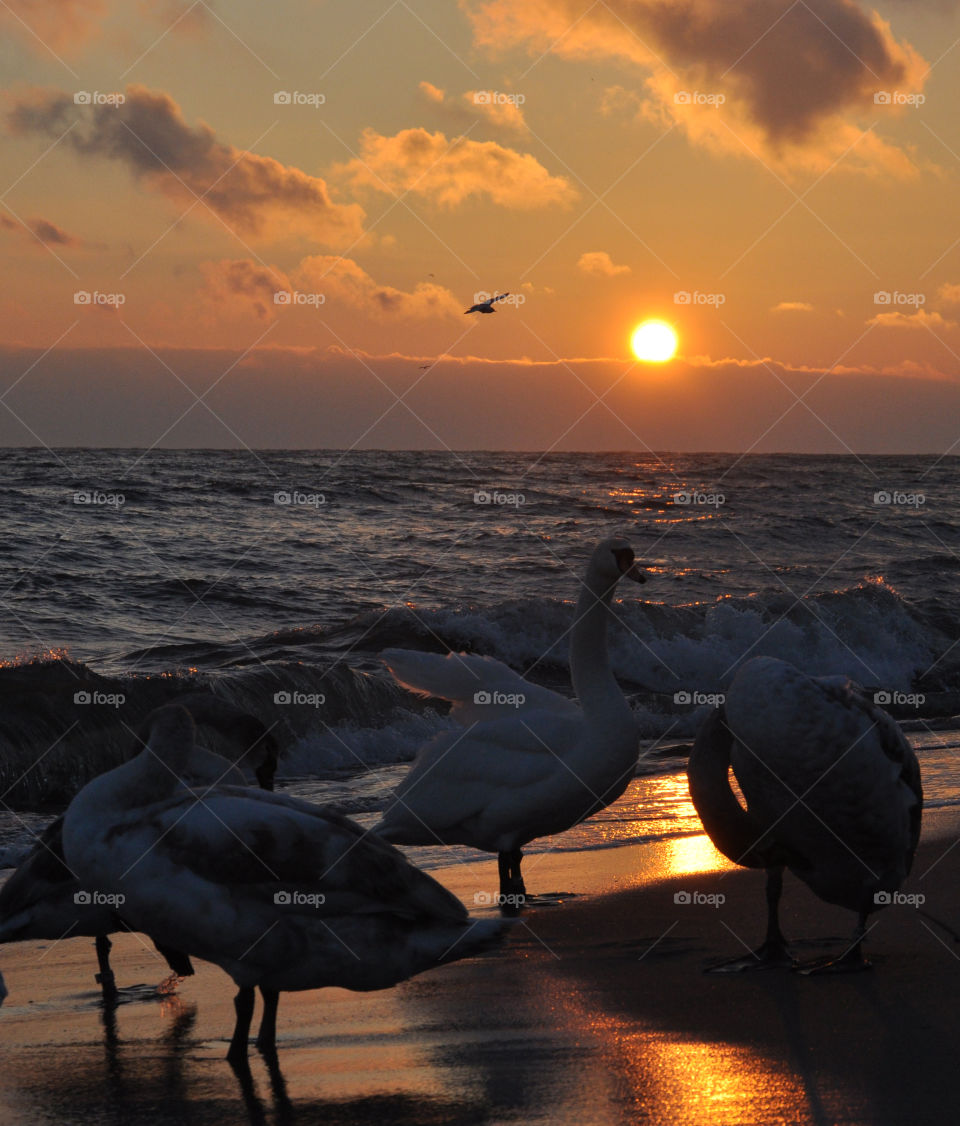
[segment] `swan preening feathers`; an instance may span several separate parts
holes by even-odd
[[[461,902],[430,877],[412,866],[399,851],[340,815],[298,799],[246,787],[221,785],[201,793],[186,791],[179,781],[188,764],[194,741],[193,723],[184,708],[168,708],[155,720],[147,748],[133,760],[93,780],[74,798],[63,819],[64,860],[86,886],[122,897],[123,920],[161,945],[219,964],[237,983],[237,1018],[229,1054],[233,1061],[245,1060],[256,986],[265,1000],[258,1044],[266,1053],[275,1050],[278,992],[334,985],[357,990],[381,989],[447,960],[463,957],[486,945],[501,931],[501,922],[471,920]]]
[[[0,891],[0,943],[37,939],[57,940],[68,937],[95,936],[99,971],[96,979],[108,1001],[118,992],[109,960],[111,944],[108,935],[128,928],[122,913],[111,897],[101,897],[79,879],[65,860],[62,841],[63,817],[52,822]],[[272,790],[278,750],[271,734],[259,720],[211,693],[191,693],[181,699],[194,720],[220,733],[231,744],[231,760],[192,743],[177,782],[184,787],[206,788],[220,784],[246,784],[239,765],[250,763],[261,787]],[[157,946],[176,978],[194,973],[189,958],[175,950]],[[153,725],[167,712],[163,707],[147,716],[137,733],[138,752],[146,743]],[[166,989],[173,981],[168,978],[159,989]]]
[[[385,650],[383,659],[398,682],[416,692],[452,702],[452,714],[466,730],[440,735],[421,750],[375,830],[387,839],[401,844],[463,844],[499,854],[501,896],[525,894],[520,868],[523,846],[533,839],[567,830],[620,797],[634,773],[638,756],[638,734],[630,708],[613,675],[608,658],[606,637],[613,593],[621,577],[644,583],[645,578],[627,541],[609,538],[598,545],[590,557],[576,606],[570,644],[571,678],[579,703],[531,683],[497,660],[461,654],[440,655],[400,650]]]
[[[849,908],[859,916],[853,942],[842,958],[805,969],[861,968],[866,965],[860,949],[867,915],[886,903],[909,873],[920,834],[922,791],[917,759],[897,723],[874,704],[855,683],[840,677],[811,678],[786,662],[770,658],[754,658],[738,670],[723,706],[710,714],[698,732],[688,769],[691,798],[714,845],[734,863],[767,870],[768,927],[765,943],[752,955],[714,968],[729,971],[792,963],[777,917],[783,869],[787,868],[826,902]],[[747,805],[745,810],[733,792],[727,773],[731,767]]]

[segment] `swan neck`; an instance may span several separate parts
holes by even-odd
[[[734,863],[749,867],[767,867],[774,859],[765,853],[761,843],[765,833],[754,817],[742,807],[730,785],[729,772],[733,739],[724,722],[723,714],[718,710],[708,717],[698,731],[688,763],[688,779],[691,798],[705,830],[716,848]]]
[[[607,648],[607,629],[616,582],[610,584],[589,572],[576,604],[574,625],[571,634],[570,656],[571,674],[574,690],[585,712],[590,711],[593,705],[608,706],[609,701],[614,695],[621,705],[628,707],[611,670]]]

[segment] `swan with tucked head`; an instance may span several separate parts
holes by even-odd
[[[257,1044],[265,1053],[275,1053],[278,993],[333,985],[363,991],[384,988],[440,963],[463,957],[488,944],[503,928],[499,920],[472,920],[458,899],[407,861],[399,851],[337,813],[291,797],[246,787],[219,786],[200,793],[185,792],[178,782],[193,745],[193,723],[185,709],[166,709],[153,725],[148,746],[137,758],[91,781],[73,800],[64,817],[63,837],[65,860],[86,886],[123,896],[123,920],[163,945],[209,961],[223,968],[237,983],[236,1022],[228,1056],[235,1064],[245,1061],[256,987],[263,993],[264,1011]]]
[[[105,1000],[112,1001],[119,994],[110,962],[111,934],[128,928],[120,911],[111,902],[93,898],[64,860],[62,833],[64,818],[58,817],[44,831],[0,892],[0,943],[40,939],[56,940],[84,936],[95,937],[99,972],[96,976]],[[278,749],[272,735],[256,717],[209,693],[192,693],[181,699],[195,721],[223,734],[237,763],[250,764],[262,788],[272,789]],[[203,788],[219,784],[245,785],[244,775],[235,763],[205,748],[191,745],[180,780],[182,786]],[[172,971],[157,992],[170,992],[177,979],[194,974],[189,958],[173,949],[157,947]],[[144,747],[154,723],[164,714],[164,707],[149,714],[137,732],[137,752]]]
[[[688,774],[691,797],[706,831],[719,851],[739,865],[767,870],[767,939],[755,953],[714,967],[712,972],[730,972],[794,964],[778,922],[783,870],[787,868],[823,900],[857,912],[858,925],[846,954],[801,968],[802,972],[866,968],[861,946],[867,915],[886,903],[908,875],[919,838],[923,803],[919,767],[914,753],[896,722],[870,700],[859,686],[843,677],[809,677],[785,661],[760,656],[745,663],[736,675],[722,707],[714,710],[700,726],[689,761]],[[730,787],[730,767],[746,802],[745,810]]]
[[[646,579],[628,542],[617,538],[602,541],[591,554],[575,609],[570,644],[571,678],[579,703],[530,682],[496,659],[462,654],[441,655],[388,649],[381,656],[397,682],[415,692],[451,701],[453,717],[469,729],[441,735],[422,748],[375,830],[391,842],[411,845],[462,844],[498,854],[501,895],[525,895],[521,871],[522,847],[533,839],[562,832],[610,804],[622,794],[634,772],[638,756],[638,734],[631,710],[613,675],[606,648],[613,593],[622,577],[642,584]]]

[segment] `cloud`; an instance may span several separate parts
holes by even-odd
[[[861,135],[859,124],[874,121],[878,112],[902,112],[874,105],[874,93],[920,91],[928,66],[912,46],[895,38],[888,23],[853,0],[740,0],[690,0],[682,5],[653,0],[613,0],[584,9],[580,0],[460,0],[472,26],[475,43],[493,51],[522,46],[535,56],[548,51],[569,59],[618,61],[636,66],[645,97],[636,104],[644,115],[681,127],[693,142],[722,152],[754,153],[771,162],[795,169],[825,170]],[[915,168],[908,154],[871,132],[845,157],[844,166],[909,174]],[[605,94],[605,108],[633,108],[627,89],[615,86]]]
[[[814,306],[810,303],[797,301],[783,301],[770,308],[774,312],[810,312],[814,310]]]
[[[0,26],[17,33],[39,53],[46,53],[47,47],[60,55],[74,53],[85,45],[98,31],[106,11],[104,0],[5,0],[0,7]]]
[[[582,254],[577,263],[578,268],[585,274],[594,276],[609,277],[631,273],[630,267],[626,265],[616,265],[606,251],[595,251]]]
[[[179,203],[191,202],[199,195],[216,215],[245,236],[270,236],[296,231],[334,248],[348,245],[362,235],[364,212],[357,204],[343,205],[332,201],[325,181],[271,158],[244,151],[218,139],[210,127],[202,123],[192,128],[184,119],[177,103],[166,93],[131,84],[123,104],[74,105],[73,96],[54,90],[40,90],[14,99],[6,121],[14,135],[39,135],[57,138],[74,125],[63,141],[84,158],[112,159],[123,163],[137,179]],[[202,205],[194,209],[197,215],[206,213]]]
[[[960,284],[948,283],[943,283],[938,290],[938,296],[943,303],[947,304],[960,304]]]
[[[385,192],[414,192],[442,206],[453,207],[472,197],[484,197],[501,206],[526,210],[552,205],[568,206],[579,195],[567,179],[552,175],[532,156],[491,141],[477,142],[460,136],[450,140],[441,132],[431,133],[421,128],[409,128],[391,136],[384,136],[369,128],[362,134],[360,157],[337,167],[336,171],[354,184]]]
[[[491,127],[517,133],[529,132],[521,106],[525,100],[525,95],[491,90],[469,90],[457,97],[447,97],[446,91],[423,80],[418,87],[425,101],[434,108],[441,107],[445,116],[458,122],[461,126],[474,122],[482,122]]]
[[[865,453],[943,452],[955,443],[960,399],[960,381],[934,373],[800,370],[774,362],[675,361],[667,379],[622,379],[629,361],[576,359],[537,362],[428,355],[358,354],[345,349],[255,348],[238,363],[240,350],[156,348],[158,359],[138,348],[55,348],[37,365],[44,348],[0,348],[0,391],[6,391],[32,363],[31,377],[10,390],[6,400],[34,435],[10,412],[0,412],[0,447],[33,444],[37,435],[52,446],[149,447],[161,436],[163,448],[236,448],[239,438],[251,448],[344,448],[354,443],[372,449],[471,449],[557,450],[746,450],[759,441],[754,452]],[[183,385],[206,389],[229,368],[230,374],[208,400],[216,415],[200,407],[184,413],[196,401]],[[164,364],[179,374],[184,383],[173,380]],[[864,504],[870,506],[873,491],[865,491]],[[793,398],[808,391],[803,404]]]
[[[425,99],[429,102],[436,104],[442,104],[445,99],[445,91],[441,88],[435,86],[427,81],[421,81],[418,87]]]
[[[249,259],[230,260],[226,259],[214,262],[202,262],[199,267],[206,284],[206,297],[215,305],[228,312],[246,313],[250,309],[259,320],[269,321],[275,319],[277,304],[275,300],[275,293],[289,291],[291,287],[288,277],[280,271],[262,266]]]
[[[348,258],[318,255],[305,258],[293,276],[294,283],[310,292],[323,294],[327,303],[341,301],[377,318],[413,318],[422,319],[463,314],[462,306],[446,288],[430,283],[419,282],[412,291],[405,291],[379,283],[354,261]]]
[[[376,320],[405,319],[425,319],[462,315],[462,306],[446,288],[430,283],[418,283],[411,292],[379,283],[354,260],[333,255],[307,256],[289,273],[259,264],[250,259],[231,259],[202,263],[200,267],[205,283],[204,297],[227,316],[254,314],[259,320],[272,321],[288,307],[302,305],[325,309],[344,304]],[[275,295],[279,292],[295,296],[289,301],[276,302]]]
[[[898,311],[880,313],[869,319],[866,323],[877,327],[911,329],[913,330],[938,328],[946,330],[956,328],[958,323],[944,318],[940,313],[936,312],[929,313],[922,309],[917,309],[915,313],[908,314]]]
[[[70,234],[50,221],[37,217],[28,219],[23,223],[12,219],[5,215],[0,215],[0,228],[22,233],[35,245],[38,241],[46,245],[73,248],[85,245],[85,241]]]

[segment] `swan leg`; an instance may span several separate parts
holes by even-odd
[[[95,981],[100,984],[103,996],[105,1000],[111,1001],[116,999],[118,992],[115,982],[115,976],[110,965],[109,956],[112,944],[108,936],[104,934],[95,937],[95,947],[98,961],[99,971],[95,976]]]
[[[819,959],[798,967],[796,971],[807,976],[824,973],[835,973],[858,972],[872,969],[872,964],[863,955],[862,944],[866,928],[866,914],[861,912],[853,936],[853,942],[840,957]]]
[[[707,968],[707,973],[731,973],[778,968],[794,968],[796,964],[789,951],[788,945],[779,925],[779,906],[783,883],[783,867],[772,867],[767,869],[767,876],[765,893],[767,906],[767,933],[763,944],[756,950],[745,956],[723,962]]]
[[[252,1021],[255,999],[255,991],[253,987],[241,987],[233,1000],[236,1013],[236,1023],[227,1056],[228,1060],[236,1064],[246,1063],[248,1055],[248,1043],[250,1027]]]
[[[257,1048],[265,1055],[276,1055],[276,1025],[279,996],[279,991],[262,987],[260,989],[264,1003],[264,1008],[256,1044]]]
[[[509,851],[499,852],[498,857],[498,863],[501,894],[524,895],[526,891],[521,872],[522,850],[515,849]]]

